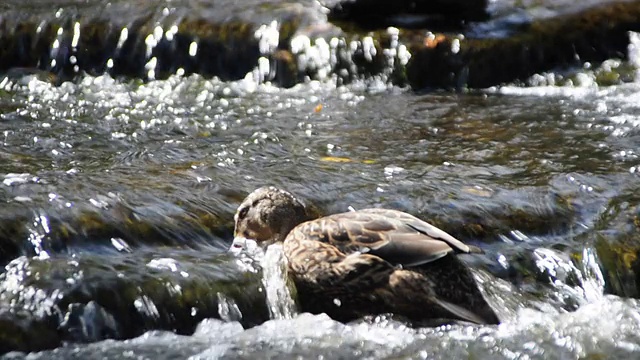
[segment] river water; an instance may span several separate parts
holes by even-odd
[[[634,57],[627,64],[612,60],[597,69],[586,69],[566,79],[542,73],[528,86],[506,86],[467,93],[418,93],[371,80],[338,87],[331,80],[305,83],[286,90],[250,79],[228,82],[193,75],[146,82],[114,80],[108,76],[86,76],[77,82],[54,86],[31,75],[3,81],[0,96],[0,223],[4,271],[0,277],[1,308],[31,318],[57,321],[57,331],[69,333],[63,346],[36,354],[8,353],[7,358],[52,359],[294,358],[565,359],[631,358],[640,356],[640,307],[634,274],[638,236],[640,112],[640,82],[601,86],[597,77],[623,67],[634,74]],[[263,256],[262,268],[251,259],[231,259],[225,252],[231,239],[233,210],[250,190],[268,184],[288,189],[324,213],[345,211],[350,207],[386,207],[404,210],[437,224],[463,240],[484,248],[487,254],[465,258],[503,322],[497,326],[450,325],[434,328],[410,328],[386,315],[343,325],[323,315],[297,314],[281,270],[282,258],[276,247]]]

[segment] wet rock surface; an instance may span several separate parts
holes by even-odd
[[[46,259],[19,257],[8,264],[0,278],[2,285],[0,297],[6,309],[2,319],[12,326],[4,328],[0,342],[5,352],[14,350],[33,351],[56,347],[63,341],[92,342],[107,338],[122,339],[132,338],[152,329],[165,329],[181,334],[191,334],[199,322],[206,318],[221,318],[238,321],[248,328],[269,319],[263,292],[259,291],[260,283],[255,272],[246,272],[234,265],[235,261],[222,254],[217,259],[210,254],[206,257],[194,259],[187,255],[180,259],[175,251],[172,258],[153,257],[153,253],[140,250],[126,256],[115,257],[96,250],[91,251],[76,251],[72,257],[56,256]]]
[[[55,82],[75,79],[83,74],[99,75],[107,73],[112,76],[147,80],[164,79],[173,74],[199,74],[224,80],[235,80],[250,76],[261,82],[268,81],[286,87],[312,79],[339,78],[343,84],[362,78],[380,77],[384,81],[399,85],[410,84],[415,90],[439,88],[451,89],[482,88],[528,78],[538,72],[579,67],[586,62],[601,62],[612,57],[625,58],[629,40],[626,32],[637,30],[640,7],[635,1],[593,3],[554,8],[535,6],[518,11],[507,11],[508,6],[500,2],[490,9],[484,1],[446,2],[391,2],[353,1],[321,3],[313,2],[254,1],[249,3],[192,1],[131,3],[124,1],[95,1],[79,3],[65,2],[39,6],[12,2],[0,11],[0,39],[4,44],[0,52],[0,71],[9,72],[16,68],[36,68],[50,73]],[[362,27],[379,30],[368,33]],[[396,26],[389,31],[382,30],[388,26]]]

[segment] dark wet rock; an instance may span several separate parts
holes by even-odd
[[[68,334],[68,338],[74,341],[98,341],[107,338],[119,338],[123,332],[114,316],[93,300],[85,304],[73,303],[69,305],[63,320],[58,327],[64,332]]]
[[[494,21],[492,26],[475,26],[460,35],[439,34],[431,23],[419,20],[415,24],[402,14],[433,14],[456,24],[486,19],[486,1],[381,2],[377,1],[331,2],[325,4],[333,9],[330,16],[338,21],[343,30],[328,22],[327,10],[315,2],[303,3],[269,2],[265,0],[249,4],[225,3],[190,5],[181,2],[170,8],[163,2],[152,1],[134,4],[122,1],[85,3],[81,6],[62,7],[54,14],[41,7],[36,11],[22,11],[20,2],[0,13],[0,74],[17,68],[35,68],[55,79],[55,83],[72,80],[86,73],[96,75],[107,73],[115,77],[151,79],[163,79],[173,74],[200,74],[225,80],[236,80],[249,76],[260,82],[268,81],[286,88],[306,80],[336,78],[339,85],[355,80],[377,78],[399,85],[409,84],[416,89],[435,88],[481,88],[525,79],[536,73],[581,65],[585,62],[599,62],[612,57],[624,57],[629,40],[627,32],[638,29],[640,6],[636,1],[611,2],[554,16],[539,16],[532,21],[521,21],[515,26]],[[351,27],[353,20],[375,28],[391,24],[407,27],[427,26],[419,31],[399,30],[364,33]],[[412,54],[409,61],[407,47]]]
[[[3,41],[6,45],[0,52],[0,58],[6,69],[18,66],[25,66],[45,68],[63,79],[72,79],[79,74],[80,70],[95,75],[109,73],[113,75],[147,79],[164,78],[182,68],[186,74],[199,73],[208,76],[217,76],[225,80],[241,78],[253,69],[260,54],[257,41],[253,35],[255,29],[245,25],[231,23],[218,26],[205,23],[191,22],[180,25],[188,29],[186,34],[177,34],[174,41],[169,41],[161,35],[150,54],[146,54],[147,46],[145,42],[153,30],[150,18],[141,18],[128,25],[126,37],[122,35],[121,27],[101,20],[89,20],[79,27],[80,38],[74,47],[69,37],[74,33],[73,22],[49,25],[39,32],[37,23],[21,23],[14,28],[13,32],[5,33]],[[21,47],[34,42],[43,43],[45,47],[36,47],[33,51],[25,52]],[[198,54],[192,57],[189,53],[189,47],[195,40],[198,44]],[[56,51],[50,51],[55,40],[60,49]],[[57,32],[63,34],[62,39],[56,39]],[[208,32],[211,36],[202,36]],[[231,42],[237,46],[228,46]],[[24,52],[24,56],[15,56]],[[119,40],[124,39],[119,47]]]
[[[6,317],[13,327],[2,326],[5,330],[14,329],[0,336],[3,351],[31,351],[58,346],[60,341],[91,342],[108,338],[124,339],[134,337],[153,329],[165,329],[181,334],[191,334],[204,318],[220,318],[239,321],[246,328],[265,322],[269,317],[259,271],[244,271],[230,258],[189,252],[173,253],[173,258],[156,256],[152,253],[140,251],[130,255],[80,254],[73,258],[66,257],[43,259],[20,257],[8,264],[4,273],[0,275],[0,299],[7,312],[0,317],[0,322]],[[54,334],[45,338],[38,338],[43,334]]]
[[[457,36],[433,35],[424,39],[423,44],[415,44],[411,47],[412,59],[407,68],[409,82],[415,89],[430,88],[483,88],[520,80],[525,80],[533,74],[562,68],[579,67],[585,62],[600,62],[610,58],[625,58],[629,42],[628,31],[640,30],[640,2],[620,2],[602,5],[575,13],[537,20],[522,26],[521,31],[507,38],[467,39]]]
[[[224,80],[240,79],[254,70],[261,56],[270,57],[278,50],[278,38],[273,39],[273,32],[268,33],[269,26],[273,26],[283,44],[287,45],[292,35],[299,27],[313,24],[317,18],[326,19],[318,5],[311,3],[306,8],[297,4],[275,3],[270,5],[260,2],[248,12],[243,10],[248,3],[239,5],[232,2],[225,4],[189,6],[179,4],[175,7],[166,7],[165,2],[155,1],[133,4],[125,1],[107,2],[95,1],[84,6],[60,8],[56,14],[48,13],[43,5],[37,12],[20,11],[24,5],[17,3],[14,8],[0,15],[0,39],[4,45],[0,49],[0,71],[18,67],[35,67],[49,71],[64,79],[72,79],[81,73],[100,74],[107,72],[113,75],[147,79],[164,78],[180,69],[183,74],[197,73],[207,76],[217,76]],[[267,80],[274,80],[273,76],[265,74]],[[287,84],[286,72],[282,83]]]
[[[576,220],[577,212],[573,203],[569,199],[554,193],[544,193],[535,189],[523,188],[515,191],[505,190],[485,194],[481,191],[468,193],[462,192],[457,199],[437,199],[441,205],[431,204],[424,211],[423,217],[432,219],[434,224],[461,238],[468,239],[493,239],[502,234],[511,234],[514,230],[533,235],[544,235],[563,232],[572,227]]]
[[[25,225],[28,218],[20,216],[22,214],[14,214],[14,216],[6,216],[0,219],[0,240],[0,264],[4,265],[11,260],[26,252],[30,252],[26,248],[25,239],[27,239]]]
[[[129,253],[142,246],[170,246],[180,248],[204,248],[218,253],[226,250],[227,246],[224,240],[232,237],[229,221],[232,217],[232,213],[225,213],[221,217],[203,209],[183,209],[176,206],[167,208],[153,207],[134,207],[113,198],[104,197],[104,209],[96,209],[89,206],[82,206],[64,211],[49,209],[32,210],[25,208],[12,208],[0,216],[0,263],[5,263],[20,255],[34,256],[43,253],[50,255],[61,254],[72,254],[85,251],[104,251],[110,253]]]
[[[45,350],[54,348],[60,345],[61,339],[55,327],[45,321],[34,319],[28,312],[15,312],[4,309],[0,310],[0,354],[4,354],[11,351],[19,351],[24,352]]]
[[[1,339],[5,350],[31,351],[58,346],[60,341],[91,342],[107,338],[124,339],[134,337],[153,329],[165,329],[181,334],[190,334],[198,323],[207,317],[238,321],[248,328],[269,319],[259,268],[251,264],[240,265],[225,256],[226,246],[222,239],[232,238],[230,220],[233,213],[223,213],[224,221],[199,204],[192,204],[185,209],[175,206],[132,206],[113,196],[96,196],[92,199],[94,206],[79,205],[69,209],[30,209],[19,203],[6,206],[0,213],[0,247],[5,270],[0,276],[0,308],[9,308],[8,318],[22,328],[22,333],[14,331],[16,338]],[[31,339],[48,332],[56,333],[49,343],[41,344]]]
[[[352,22],[362,27],[372,29],[379,29],[391,26],[406,28],[427,28],[436,31],[459,29],[467,22],[488,20],[487,0],[417,0],[388,1],[382,0],[348,0],[346,1],[325,1],[325,5],[330,8],[329,20],[343,22]]]

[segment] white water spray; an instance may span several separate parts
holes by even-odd
[[[268,247],[262,261],[263,275],[263,285],[266,291],[267,301],[271,319],[292,319],[296,312],[296,306],[287,283],[286,259],[284,255],[282,244],[273,244]]]

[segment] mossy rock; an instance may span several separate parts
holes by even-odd
[[[621,296],[640,297],[640,207],[636,204],[640,204],[640,192],[635,188],[623,190],[622,194],[612,199],[596,224],[596,231],[587,239],[594,243],[603,266],[607,282],[607,292]]]

